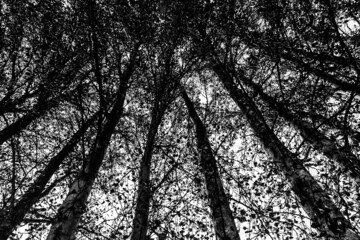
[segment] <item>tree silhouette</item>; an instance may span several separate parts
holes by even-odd
[[[0,239],[161,239],[360,239],[359,213],[360,167],[359,163],[360,139],[359,57],[360,5],[352,0],[286,1],[201,0],[147,1],[130,0],[88,1],[14,1],[2,0],[0,11]]]

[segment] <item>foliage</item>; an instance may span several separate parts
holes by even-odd
[[[271,160],[271,156],[256,136],[245,115],[234,102],[211,67],[214,59],[223,63],[236,81],[236,87],[246,92],[266,123],[282,144],[296,156],[321,186],[352,226],[356,234],[360,233],[359,192],[360,165],[356,161],[343,168],[335,155],[340,152],[359,160],[360,124],[360,67],[359,63],[360,5],[353,0],[285,1],[275,0],[269,1],[219,0],[201,1],[180,0],[172,1],[103,0],[83,1],[12,1],[2,0],[0,11],[0,226],[5,215],[14,211],[16,204],[53,159],[88,119],[99,112],[99,119],[89,126],[63,160],[25,216],[16,227],[9,239],[45,239],[69,188],[86,166],[86,160],[118,96],[119,90],[129,68],[134,68],[129,81],[123,114],[111,135],[111,139],[77,230],[77,239],[130,239],[135,211],[140,167],[146,146],[152,111],[159,98],[167,103],[153,143],[150,170],[151,195],[148,231],[148,239],[161,239],[164,233],[168,239],[215,239],[208,195],[200,165],[200,153],[197,147],[195,128],[179,91],[180,86],[187,91],[206,129],[238,231],[242,239],[318,239],[322,233],[304,211],[298,197],[291,190],[288,180]],[[297,120],[308,125],[331,142],[338,150],[332,157],[323,150],[321,141],[315,142],[290,120],[282,115],[282,111],[292,114]],[[268,99],[273,99],[282,109],[274,107]]]

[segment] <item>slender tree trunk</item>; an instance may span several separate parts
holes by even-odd
[[[28,212],[33,205],[39,200],[41,194],[44,190],[46,185],[53,175],[58,169],[64,160],[74,148],[80,139],[85,133],[86,131],[94,121],[97,116],[97,113],[83,124],[79,130],[74,134],[68,143],[64,146],[60,152],[51,159],[45,168],[42,172],[36,179],[34,182],[24,194],[14,207],[13,209],[6,209],[1,212],[0,217],[0,239],[7,239],[15,228],[23,221],[24,217]]]
[[[104,158],[105,153],[110,141],[110,139],[121,116],[123,111],[123,107],[126,96],[128,82],[134,69],[135,59],[134,57],[130,62],[127,71],[123,74],[116,100],[112,108],[110,113],[105,116],[105,122],[102,128],[100,129],[91,151],[87,157],[85,166],[80,172],[77,178],[72,184],[66,197],[59,209],[46,240],[67,240],[74,239],[77,226],[83,213],[86,211],[86,202]]]
[[[69,240],[75,238],[76,229],[78,225],[82,215],[86,210],[86,202],[90,194],[93,185],[103,161],[106,150],[110,142],[111,137],[121,117],[128,87],[128,82],[134,71],[137,59],[137,54],[141,44],[141,40],[135,45],[132,53],[130,53],[130,59],[125,71],[122,74],[121,67],[119,68],[120,82],[115,101],[110,112],[106,114],[106,109],[107,105],[105,100],[103,88],[103,78],[101,74],[101,60],[99,51],[100,47],[98,36],[99,31],[97,23],[96,1],[92,0],[87,2],[87,11],[89,23],[91,28],[92,50],[94,66],[95,79],[98,85],[100,102],[98,129],[98,133],[91,150],[85,161],[85,163],[77,178],[72,184],[66,197],[59,209],[46,240]],[[121,66],[121,61],[118,65]]]
[[[200,154],[200,164],[202,172],[205,178],[207,192],[210,203],[211,212],[217,239],[224,240],[240,240],[240,239],[231,210],[229,206],[229,202],[223,187],[220,175],[216,164],[216,160],[212,152],[211,144],[210,144],[205,126],[199,117],[193,104],[185,90],[182,90],[182,95],[188,110],[190,116],[196,127],[197,147],[198,151]]]
[[[243,83],[255,90],[264,101],[283,118],[290,123],[297,129],[299,130],[305,141],[309,143],[317,150],[323,153],[324,155],[338,163],[341,168],[345,172],[354,179],[357,184],[360,185],[360,160],[350,151],[346,149],[342,149],[338,148],[335,142],[327,137],[323,134],[317,129],[311,126],[312,124],[303,119],[299,116],[292,112],[280,103],[273,97],[267,94],[263,91],[262,87],[256,84],[251,80],[242,75],[237,74],[237,75]]]
[[[245,115],[255,134],[261,142],[264,148],[271,157],[274,163],[282,172],[289,182],[292,190],[298,198],[305,211],[309,216],[312,222],[312,227],[318,229],[323,237],[327,237],[327,239],[349,240],[360,239],[360,237],[354,232],[350,223],[343,215],[327,194],[302,164],[300,160],[295,156],[285,147],[268,126],[257,107],[246,93],[235,84],[232,77],[226,69],[224,65],[215,59],[212,59],[212,65],[213,69],[234,101]]]
[[[150,181],[151,162],[153,151],[155,139],[157,133],[158,127],[161,122],[165,107],[159,100],[154,100],[156,101],[153,108],[151,116],[151,121],[147,136],[147,140],[145,149],[144,154],[141,160],[139,176],[135,214],[132,227],[133,231],[131,236],[131,240],[145,240],[147,232],[148,224],[148,219],[151,199],[152,195],[152,191]]]

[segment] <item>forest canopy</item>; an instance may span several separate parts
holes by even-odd
[[[0,240],[13,239],[79,240],[92,239],[166,240],[209,239],[229,240],[252,239],[306,239],[360,240],[360,2],[353,0],[254,0],[15,0],[0,0]]]

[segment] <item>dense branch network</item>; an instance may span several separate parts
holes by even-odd
[[[45,239],[50,240],[91,239],[223,239],[360,239],[359,211],[360,187],[360,96],[359,38],[360,34],[360,5],[353,0],[289,1],[194,0],[157,1],[116,0],[66,1],[12,1],[2,0],[0,11],[0,239]]]

